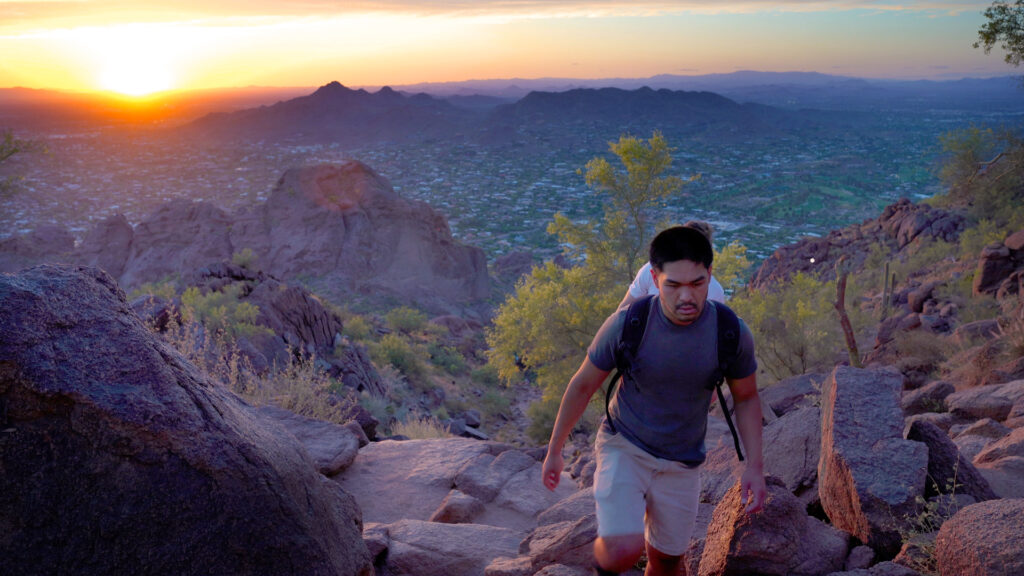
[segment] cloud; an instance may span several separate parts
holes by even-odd
[[[413,16],[439,15],[503,19],[568,17],[654,16],[669,13],[700,13],[704,14],[777,12],[820,12],[862,10],[943,13],[980,12],[990,5],[990,0],[929,0],[922,2],[895,0],[746,0],[724,3],[718,0],[363,0],[340,2],[333,0],[306,0],[299,2],[282,2],[278,0],[179,0],[175,2],[124,0],[0,0],[0,22],[4,28],[34,26],[73,26],[79,23],[222,19],[244,19],[256,17],[298,18],[336,16],[357,13],[400,13]]]

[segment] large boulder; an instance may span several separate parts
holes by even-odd
[[[899,402],[903,378],[896,372],[885,370],[867,370],[839,366],[825,382],[822,393],[822,433],[821,456],[818,468],[818,485],[822,508],[835,526],[853,535],[876,550],[884,558],[892,558],[900,550],[900,528],[919,513],[918,499],[924,495],[928,458],[926,445],[903,439],[903,417]]]
[[[129,307],[122,292],[108,275],[94,268],[40,266],[16,276],[0,276],[0,469],[0,571],[6,574],[92,573],[97,574],[282,574],[365,575],[373,572],[361,535],[361,513],[352,498],[321,474],[298,441],[275,423],[265,419],[223,387],[213,382],[147,329]]]
[[[210,203],[177,199],[162,205],[135,227],[130,251],[124,265],[124,270],[118,278],[119,283],[127,287],[137,287],[146,282],[155,282],[182,275],[198,267],[230,259],[234,251],[230,236],[232,218],[222,209]],[[83,244],[82,249],[94,253],[104,248]]]
[[[291,278],[314,271],[316,276],[329,276],[350,290],[364,293],[381,292],[418,299],[430,295],[453,301],[485,298],[490,290],[484,251],[455,241],[443,216],[425,203],[400,197],[385,178],[357,160],[342,163],[291,169],[283,175],[265,203],[249,213],[239,215],[232,230],[232,241],[239,249],[248,247],[255,253],[259,267],[279,277]]]
[[[39,227],[27,233],[0,239],[0,272],[5,273],[16,272],[24,268],[45,262],[64,263],[71,262],[75,239],[69,230],[63,226],[48,224]]]
[[[1024,499],[1004,499],[983,502],[965,507],[943,524],[937,536],[935,548],[938,573],[942,576],[1000,576],[1014,574],[1024,574],[1024,523],[1020,522],[1024,514]]]
[[[123,214],[115,214],[101,221],[86,234],[76,255],[76,262],[86,265],[99,267],[115,278],[119,278],[123,273],[129,256],[134,235],[134,231],[131,225]]]
[[[794,497],[780,480],[770,476],[767,480],[768,499],[763,510],[755,514],[745,513],[738,483],[728,492],[716,509],[705,541],[698,572],[699,576],[746,575],[750,574],[807,576],[825,574],[843,569],[849,550],[849,536],[807,515],[801,502]]]
[[[986,480],[966,457],[961,455],[955,443],[939,427],[925,421],[915,421],[909,428],[906,439],[924,443],[928,448],[928,482],[926,488],[926,496],[930,497],[939,494],[964,494],[972,496],[978,501],[982,501],[997,498]]]

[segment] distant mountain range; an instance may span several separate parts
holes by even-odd
[[[659,75],[646,78],[578,79],[547,78],[535,79],[471,80],[461,82],[429,83],[395,86],[396,90],[408,93],[424,92],[440,97],[448,97],[473,95],[516,100],[533,91],[562,92],[579,88],[598,88],[613,87],[629,90],[641,88],[715,92],[741,103],[756,103],[789,108],[819,108],[833,110],[860,110],[884,108],[984,108],[998,110],[1019,110],[1024,99],[1024,84],[1019,76],[1007,76],[981,79],[967,78],[946,81],[869,79],[831,75],[814,72],[771,72],[742,71],[734,73],[692,76],[672,75]]]
[[[562,92],[531,92],[517,101],[495,106],[490,101],[468,103],[463,99],[484,97],[455,96],[457,103],[422,93],[407,95],[386,87],[376,92],[351,89],[333,81],[309,95],[257,108],[209,115],[181,128],[202,138],[317,142],[353,146],[380,143],[406,143],[445,139],[494,146],[546,144],[559,146],[581,141],[581,137],[593,135],[598,145],[621,133],[648,134],[656,130],[691,136],[707,135],[726,140],[732,135],[746,138],[821,122],[821,118],[760,104],[741,104],[718,94],[661,89],[577,88]]]

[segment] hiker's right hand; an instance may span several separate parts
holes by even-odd
[[[563,458],[560,450],[549,450],[542,467],[542,478],[544,486],[553,491],[558,486],[564,465]]]

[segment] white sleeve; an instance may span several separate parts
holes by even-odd
[[[726,297],[723,286],[720,283],[714,276],[712,276],[709,283],[708,298],[710,300],[716,301],[725,304]]]
[[[629,288],[629,293],[633,298],[638,299],[650,294],[657,294],[657,290],[654,284],[651,274],[651,267],[649,261],[639,270]]]

